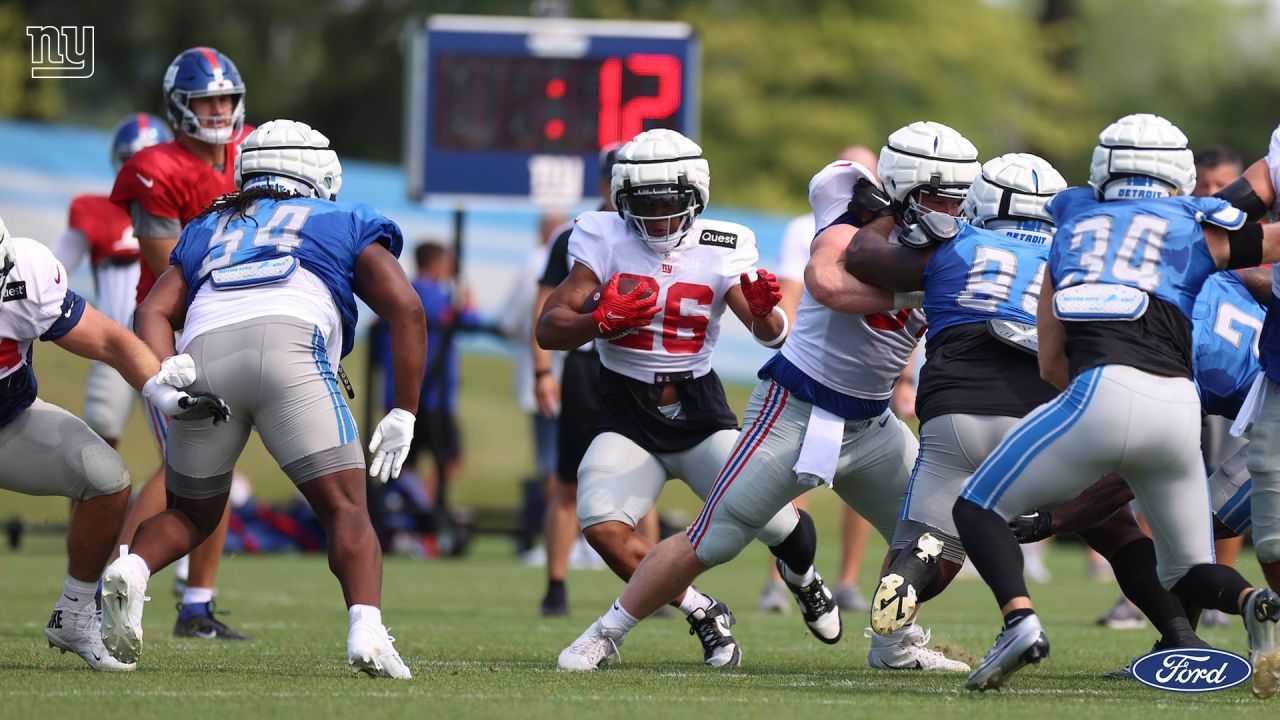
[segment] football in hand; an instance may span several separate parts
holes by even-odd
[[[598,308],[604,291],[608,283],[598,285],[587,298],[580,309],[581,313],[591,313]],[[642,285],[642,280],[633,276],[619,275],[617,287],[618,294],[623,295],[629,294]],[[637,328],[629,328],[601,335],[601,339],[612,340],[634,333]],[[647,286],[640,297],[650,297],[653,293],[652,288]]]

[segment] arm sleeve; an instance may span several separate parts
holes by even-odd
[[[74,272],[89,252],[89,242],[85,234],[74,227],[69,227],[51,244],[50,249],[58,261],[70,272]]]
[[[570,270],[570,263],[568,251],[569,238],[573,230],[572,226],[565,230],[555,239],[547,256],[543,271],[538,281],[540,285],[553,288],[558,286],[568,277]]]
[[[135,236],[151,238],[167,238],[177,236],[181,231],[182,225],[178,217],[166,217],[153,214],[146,209],[143,203],[133,200],[130,204],[131,223],[134,229]]]
[[[788,223],[784,231],[778,263],[775,273],[779,279],[803,282],[805,268],[809,260],[812,242],[816,233],[815,221],[812,214],[806,214],[795,218]]]

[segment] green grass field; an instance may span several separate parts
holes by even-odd
[[[386,559],[384,616],[416,677],[407,683],[352,676],[345,667],[345,614],[337,584],[320,556],[230,556],[219,578],[220,606],[233,612],[228,622],[258,638],[250,643],[179,641],[168,634],[176,614],[168,591],[172,571],[156,574],[146,615],[146,646],[139,671],[126,676],[90,673],[80,660],[46,648],[42,630],[63,578],[65,556],[58,534],[34,533],[20,552],[0,551],[0,717],[268,717],[279,720],[322,717],[567,718],[599,717],[744,718],[816,717],[961,718],[1209,717],[1274,715],[1277,706],[1256,702],[1244,687],[1202,696],[1176,695],[1099,677],[1150,646],[1154,631],[1107,631],[1091,623],[1115,599],[1115,587],[1086,581],[1080,551],[1069,545],[1049,549],[1053,583],[1031,587],[1053,644],[1053,657],[1040,668],[1025,670],[1003,694],[973,695],[963,690],[961,677],[867,670],[863,617],[846,616],[844,642],[829,648],[808,635],[796,613],[784,617],[755,611],[768,553],[754,545],[738,560],[708,573],[698,585],[735,608],[745,665],[732,671],[704,668],[697,643],[682,620],[650,619],[628,637],[621,666],[591,674],[557,673],[554,658],[619,593],[621,585],[608,571],[574,571],[570,578],[571,618],[544,620],[535,612],[544,585],[542,570],[520,565],[506,540],[483,537],[464,560],[426,561],[395,557]],[[512,506],[529,460],[527,420],[510,401],[508,365],[497,358],[468,358],[465,375],[464,424],[469,451],[468,470],[455,495],[463,506]],[[937,645],[972,660],[986,652],[999,626],[990,592],[979,582],[958,582],[925,612]],[[42,344],[38,360],[44,398],[79,410],[84,368],[57,349]],[[821,538],[819,568],[835,576],[839,509],[834,493],[813,493]],[[16,514],[36,521],[63,522],[66,504],[61,498],[35,499],[0,492],[0,519]],[[294,491],[255,442],[242,464],[263,498],[282,498]],[[134,417],[123,451],[136,477],[145,477],[155,459],[140,418]],[[1241,628],[1207,630],[1204,637],[1225,650],[1245,651]],[[697,510],[693,497],[679,485],[662,503],[667,509]],[[870,584],[883,544],[870,547],[862,584]],[[1247,553],[1240,565],[1250,577],[1260,575]],[[746,390],[735,387],[730,398],[740,409]]]

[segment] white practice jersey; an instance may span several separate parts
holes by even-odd
[[[653,383],[656,376],[690,372],[694,378],[702,376],[711,370],[711,355],[719,334],[719,323],[726,306],[726,293],[739,282],[741,273],[754,269],[759,258],[753,231],[736,223],[698,219],[678,247],[661,255],[635,236],[617,213],[598,211],[580,214],[569,240],[569,254],[573,261],[585,265],[603,284],[616,274],[630,275],[656,290],[659,312],[647,327],[613,341],[597,340],[597,349],[604,367],[639,381]]]
[[[811,378],[832,389],[857,398],[880,400],[891,397],[894,383],[906,366],[926,328],[925,315],[919,310],[903,310],[865,315],[852,315],[832,310],[814,300],[806,289],[800,303],[795,324],[781,350],[784,357]],[[846,212],[854,183],[862,176],[879,183],[861,164],[838,160],[830,164],[817,174],[810,183],[810,200],[814,210],[816,227],[825,229]]]
[[[1272,208],[1273,213],[1280,212],[1280,125],[1274,130],[1270,139],[1268,152],[1265,159],[1269,170],[1272,186],[1276,193]],[[1272,264],[1272,292],[1276,297],[1280,297],[1280,263]]]
[[[140,261],[125,263],[99,262],[92,267],[95,285],[95,307],[114,322],[126,327],[131,327],[136,304],[136,295],[141,269]],[[83,231],[69,227],[50,247],[51,251],[69,273],[75,273],[83,259],[90,256],[90,243]],[[121,238],[118,247],[137,247],[137,241],[133,234],[132,225],[125,228],[126,238]]]
[[[57,339],[77,323],[83,311],[83,301],[69,291],[67,272],[45,245],[35,240],[26,238],[12,238],[16,256],[14,266],[7,275],[0,304],[0,378],[8,377],[26,366],[32,342],[38,339]]]

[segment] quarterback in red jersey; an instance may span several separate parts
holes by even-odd
[[[169,255],[177,243],[182,227],[202,212],[213,200],[236,189],[232,176],[239,143],[252,129],[244,124],[245,87],[234,63],[217,49],[196,46],[179,54],[167,68],[163,83],[167,112],[178,139],[149,147],[132,156],[118,174],[110,199],[128,212],[143,260],[135,298],[140,303],[169,264]],[[226,515],[217,531],[191,553],[189,573],[174,634],[180,637],[246,639],[214,618],[212,610],[213,582],[227,532]],[[159,483],[150,482],[142,489],[122,532],[122,543],[130,540],[139,523],[164,509],[165,494]],[[150,406],[146,415],[164,455],[168,420]]]

